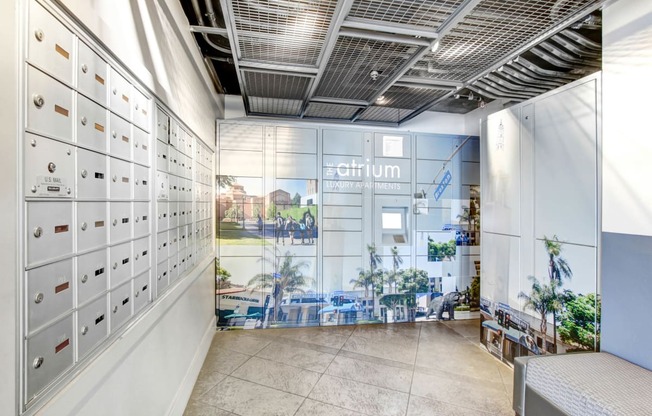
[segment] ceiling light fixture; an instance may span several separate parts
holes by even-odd
[[[379,76],[379,72],[375,70],[372,70],[369,74],[370,78],[374,81],[376,81],[377,80]]]
[[[439,47],[440,43],[439,40],[435,40],[431,45],[431,51],[432,53],[436,52]]]

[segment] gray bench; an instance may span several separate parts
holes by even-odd
[[[513,407],[517,414],[523,416],[550,416],[565,415],[608,416],[621,415],[625,416],[652,415],[652,371],[636,365],[608,353],[580,353],[573,354],[524,357],[516,358],[514,364],[514,394]]]

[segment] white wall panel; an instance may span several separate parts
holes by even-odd
[[[323,242],[323,256],[360,256],[363,252],[363,240],[361,232],[342,232],[322,231],[320,235]]]
[[[263,174],[263,152],[258,152],[224,150],[219,153],[220,172],[224,175],[240,176],[261,177]]]
[[[276,178],[301,179],[317,178],[317,160],[316,155],[305,154],[276,153]]]
[[[363,142],[363,134],[361,131],[341,130],[323,130],[323,153],[333,155],[362,156]]]
[[[357,278],[359,269],[363,266],[361,257],[357,256],[350,257],[323,257],[323,289],[325,293],[330,293],[336,290],[352,290],[352,285],[349,281]]]
[[[291,153],[304,153],[317,154],[317,130],[315,129],[288,127],[276,127],[276,152]]]
[[[220,149],[240,150],[263,151],[263,127],[258,125],[220,124],[219,143]]]
[[[416,135],[416,151],[419,159],[446,160],[453,151],[453,136],[441,135]]]
[[[510,304],[514,306],[519,304],[518,294],[521,289],[520,285],[521,281],[519,260],[520,254],[518,237],[488,233],[484,233],[482,242],[481,285],[481,292],[483,296],[493,300],[495,302],[501,302]]]

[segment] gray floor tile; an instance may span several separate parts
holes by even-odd
[[[404,339],[395,339],[385,340],[378,338],[370,338],[354,335],[347,340],[342,349],[347,351],[385,359],[393,360],[408,364],[413,364],[416,357],[418,340]]]
[[[232,373],[237,368],[252,357],[250,356],[229,350],[211,349],[208,354],[201,371],[212,372],[217,372],[228,375]]]
[[[280,336],[284,338],[290,339],[323,346],[338,349],[342,347],[353,331],[355,327],[352,326],[348,327],[328,327],[304,328],[284,329]]]
[[[309,399],[306,399],[295,415],[296,416],[359,416],[363,414],[338,407]]]
[[[412,395],[409,402],[407,416],[489,416],[489,413],[480,412],[474,409],[469,409],[462,407],[421,397]]]
[[[402,416],[406,413],[408,398],[408,394],[345,379],[334,377],[327,375],[323,375],[310,394],[309,398],[368,415],[383,416]]]
[[[199,375],[193,390],[193,394],[200,395],[211,389],[226,377],[226,375],[218,372],[209,372],[202,370]]]
[[[236,414],[220,409],[210,405],[196,402],[198,403],[192,403],[188,405],[184,412],[183,416],[237,416]]]
[[[350,358],[361,361],[384,365],[385,366],[407,370],[412,371],[414,370],[414,365],[393,360],[380,358],[368,355],[360,354],[344,350],[342,350],[336,355],[340,356]]]
[[[403,392],[409,393],[412,376],[412,371],[353,359],[341,356],[337,356],[333,361],[326,372],[326,374],[356,381]]]
[[[280,342],[274,341],[268,345],[256,355],[258,357],[290,365],[317,372],[323,373],[334,358],[334,354],[320,352],[315,350],[303,347],[306,343],[290,341],[291,342]]]
[[[231,377],[227,377],[213,388],[199,397],[198,402],[208,404],[221,409],[245,416],[263,415],[268,416],[292,416],[303,402],[304,398],[299,396]]]
[[[211,350],[224,350],[224,349],[248,355],[254,355],[264,348],[274,339],[263,334],[268,331],[247,331],[241,330],[239,331],[222,331],[217,333],[212,341]]]
[[[302,396],[307,396],[310,391],[319,379],[320,373],[310,371],[280,363],[255,357],[253,357],[231,374],[234,377],[249,381],[280,390]]]

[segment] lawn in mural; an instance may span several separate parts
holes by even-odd
[[[277,180],[271,190],[263,191],[263,179],[227,176],[218,178],[219,190],[217,201],[217,235],[218,262],[216,266],[217,296],[217,307],[220,324],[253,328],[269,327],[272,323],[289,322],[299,326],[318,324],[319,312],[328,301],[324,295],[318,293],[315,275],[317,246],[319,236],[318,213],[318,192],[316,180]]]

